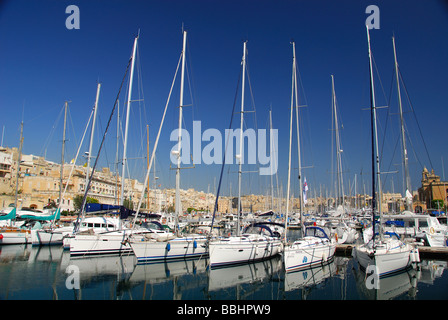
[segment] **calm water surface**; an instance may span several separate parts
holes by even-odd
[[[333,262],[327,265],[292,273],[285,274],[281,257],[262,262],[241,266],[209,270],[208,259],[137,265],[134,256],[82,258],[70,258],[70,253],[57,246],[37,248],[30,245],[0,246],[0,300],[23,300],[27,299],[50,300],[215,300],[369,300],[377,299],[416,300],[448,300],[448,278],[447,261],[423,260],[418,271],[413,270],[380,280],[380,288],[368,290],[365,285],[365,274],[360,270],[352,258],[336,256]],[[74,273],[70,270],[79,270],[79,289],[71,288]]]

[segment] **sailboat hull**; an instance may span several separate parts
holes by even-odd
[[[210,242],[209,246],[210,266],[212,267],[218,267],[241,264],[269,259],[282,252],[283,246],[280,239],[270,237],[262,236],[255,237],[252,235],[247,237],[232,237]]]
[[[138,263],[156,262],[158,261],[182,259],[204,257],[208,257],[208,249],[206,237],[178,237],[180,238],[175,238],[168,241],[158,241],[154,239],[141,241],[135,240],[130,241],[130,245],[137,259]]]
[[[336,248],[336,244],[330,240],[314,237],[307,237],[295,242],[291,245],[285,247],[284,256],[285,272],[291,272],[301,270],[321,264],[324,264],[332,260],[334,256]]]
[[[134,240],[130,241],[131,247],[137,259],[137,263],[155,262],[159,261],[170,260],[195,258],[208,256],[207,238],[203,237],[178,237],[180,238],[175,238],[168,241],[146,240],[142,241]]]
[[[77,235],[70,239],[70,256],[81,256],[104,255],[109,255],[132,254],[132,249],[129,244],[125,241],[127,238],[127,233],[123,231],[115,231],[110,233],[104,234],[82,235]]]
[[[5,227],[7,228],[2,228],[0,231],[0,245],[19,244],[26,244],[30,242],[30,230],[16,228]]]
[[[352,254],[362,269],[366,270],[370,266],[375,266],[379,277],[383,277],[403,271],[410,267],[413,261],[412,254],[413,249],[408,245],[398,240],[393,240],[374,247],[373,249],[371,243],[355,247]]]
[[[73,230],[73,227],[63,227],[59,228],[50,230],[41,229],[43,230],[31,230],[31,242],[33,246],[57,245],[62,245],[65,237],[71,234]]]

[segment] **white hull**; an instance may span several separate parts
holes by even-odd
[[[395,239],[385,239],[385,241],[381,243],[377,242],[374,248],[372,246],[372,242],[353,248],[353,256],[358,262],[362,269],[366,270],[370,266],[375,265],[379,277],[383,277],[395,273],[405,270],[411,266],[412,262],[416,262],[417,257],[413,256],[416,254],[418,257],[418,252],[414,250],[411,246]]]
[[[215,241],[211,241],[209,244],[209,249],[210,265],[212,268],[221,266],[241,264],[268,259],[282,252],[283,246],[280,239],[266,236],[254,235],[247,235],[249,236],[231,237]]]
[[[10,231],[6,232],[1,232],[0,235],[0,245],[21,244],[26,244],[30,243],[30,239],[31,237],[29,231]]]
[[[151,262],[176,259],[183,259],[208,256],[207,239],[201,236],[197,237],[189,236],[181,237],[166,241],[158,241],[154,239],[141,239],[140,242],[137,238],[130,241],[130,245],[139,263],[146,262]]]
[[[316,237],[305,237],[300,240],[296,241],[291,245],[285,246],[284,253],[285,272],[291,272],[311,267],[316,265],[325,263],[333,259],[336,247],[336,245],[333,241]]]
[[[65,237],[69,235],[73,232],[73,227],[63,227],[58,229],[50,230],[44,230],[46,229],[38,230],[31,230],[31,242],[33,246],[54,245],[62,245]]]
[[[114,255],[119,254],[132,254],[132,249],[126,241],[129,231],[111,231],[113,232],[95,234],[91,235],[78,234],[70,239],[70,256]]]

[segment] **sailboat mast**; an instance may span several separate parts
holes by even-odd
[[[101,83],[97,83],[97,90],[95,103],[94,108],[94,112],[92,125],[90,137],[90,142],[89,149],[87,157],[86,176],[86,181],[85,183],[86,189],[88,184],[90,172],[90,165],[92,150],[94,136],[95,124],[96,124],[97,110],[99,97],[101,85]]]
[[[406,210],[412,210],[412,198],[408,199],[407,195],[411,192],[411,184],[408,163],[408,156],[407,152],[405,134],[403,113],[400,87],[399,78],[397,56],[396,51],[395,40],[395,36],[392,37],[394,54],[395,70],[397,86],[397,90],[399,109],[400,114],[401,132],[403,163],[405,173],[405,177],[406,189],[404,193],[406,201],[405,202],[405,206]]]
[[[16,183],[15,197],[15,201],[14,204],[15,210],[17,210],[18,200],[19,179],[20,175],[20,167],[22,155],[23,139],[23,121],[21,122],[20,131],[20,141],[18,158],[17,163]],[[13,224],[13,219],[11,219],[10,222],[10,226],[14,225]]]
[[[181,213],[180,187],[180,180],[181,150],[182,128],[183,107],[184,89],[185,62],[186,44],[186,40],[187,32],[183,30],[183,44],[182,55],[181,78],[180,92],[179,113],[179,118],[178,147],[176,175],[175,211],[176,218],[176,222],[175,226],[176,234],[178,231],[178,226],[179,216]]]
[[[336,188],[337,194],[337,199],[336,204],[342,202],[342,206],[344,206],[344,192],[343,183],[342,166],[342,162],[341,155],[342,151],[340,142],[339,129],[337,112],[336,99],[335,89],[334,82],[334,77],[335,76],[331,75],[332,85],[332,100],[334,117],[335,135],[336,144],[337,164],[337,190]],[[336,207],[337,209],[337,204]]]
[[[246,48],[247,40],[243,44],[243,49],[242,72],[242,88],[241,101],[240,124],[240,141],[239,158],[238,181],[238,197],[237,220],[237,236],[241,235],[240,234],[240,220],[242,212],[241,197],[241,181],[243,157],[243,138],[244,104],[245,81],[246,59]]]
[[[300,209],[299,214],[300,212],[300,222],[303,232],[303,221],[302,216],[304,204],[303,194],[302,175],[301,157],[300,136],[300,132],[299,115],[298,117],[299,109],[298,99],[297,78],[297,67],[295,47],[295,43],[293,43],[293,51],[294,85],[295,98],[296,120],[297,138],[298,150],[298,171],[299,189]]]
[[[291,169],[291,165],[292,143],[292,131],[293,121],[294,99],[294,94],[295,72],[295,44],[296,43],[292,42],[293,48],[293,61],[292,76],[291,93],[290,116],[290,124],[289,147],[289,154],[288,167],[287,190],[286,204],[285,225],[285,235],[284,240],[286,244],[287,241],[288,221],[290,197],[290,187]]]
[[[271,193],[271,210],[274,210],[274,198],[273,179],[273,165],[271,165],[270,175]],[[270,130],[272,130],[272,110],[269,110],[269,116],[270,126]],[[273,151],[274,153],[274,143],[272,138],[270,138],[270,145],[271,155]],[[274,159],[275,159],[275,157],[271,157]]]
[[[369,28],[366,24],[367,32],[368,44],[369,56],[369,60],[371,96],[371,119],[372,141],[372,208],[373,226],[375,225],[375,211],[376,201],[378,204],[378,210],[380,218],[380,228],[381,230],[381,222],[382,210],[381,206],[382,202],[380,173],[379,154],[378,144],[377,121],[376,114],[375,95],[374,86],[373,71],[372,56],[370,42]],[[379,200],[375,201],[376,197],[375,192],[376,192],[375,177],[376,175],[376,183],[378,186],[378,193],[377,195],[378,199]],[[375,230],[373,227],[373,232],[375,237]],[[382,234],[380,230],[380,237],[382,238]]]
[[[59,208],[62,202],[62,198],[63,180],[63,175],[64,155],[65,151],[66,131],[66,127],[67,115],[68,103],[66,100],[64,110],[65,108],[64,115],[64,119],[63,138],[62,142],[61,161],[60,177],[59,194]]]
[[[133,51],[131,65],[131,69],[129,81],[128,94],[127,108],[126,117],[125,131],[124,142],[123,154],[122,165],[122,181],[120,195],[120,205],[123,205],[124,201],[125,176],[125,172],[127,163],[127,147],[128,131],[130,112],[131,97],[133,80],[135,61],[136,51],[138,36],[137,36],[134,41]]]

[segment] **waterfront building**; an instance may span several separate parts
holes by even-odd
[[[434,210],[443,209],[442,207],[448,203],[448,182],[444,181],[441,181],[440,176],[436,175],[432,169],[430,173],[426,167],[423,169],[421,182],[422,186],[418,190],[419,207],[416,208],[417,212],[422,212],[426,210],[432,209]],[[433,200],[442,200],[443,203],[441,208],[434,207]]]

